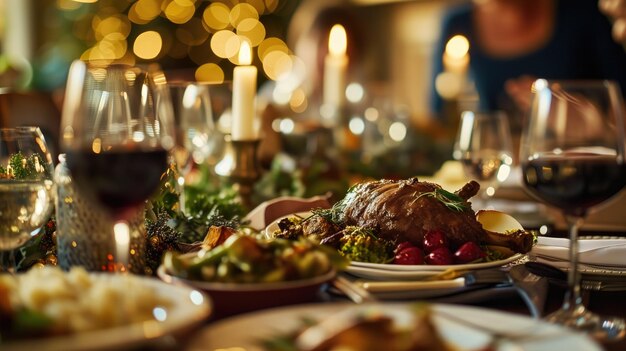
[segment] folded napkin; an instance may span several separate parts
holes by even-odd
[[[616,238],[614,239],[579,239],[579,260],[580,264],[596,265],[626,269],[626,238]],[[539,237],[537,243],[529,253],[540,258],[544,258],[551,263],[559,261],[567,261],[569,258],[569,239],[561,238]]]
[[[249,221],[250,227],[259,230],[263,229],[275,220],[281,217],[318,208],[330,208],[329,196],[325,195],[323,196],[317,196],[309,198],[287,197],[280,197],[262,203],[245,216],[244,220]]]

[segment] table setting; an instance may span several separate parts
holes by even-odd
[[[476,87],[470,72],[470,44],[464,36],[453,37],[443,51],[443,73],[436,74],[433,82],[459,122],[445,128],[412,124],[404,103],[366,79],[352,80],[350,68],[360,59],[351,29],[335,22],[321,37],[328,50],[318,55],[319,67],[309,67],[280,39],[267,36],[259,18],[272,4],[240,2],[232,12],[224,2],[207,3],[198,26],[212,33],[201,44],[225,61],[205,64],[193,77],[164,70],[158,62],[101,58],[97,51],[70,62],[64,87],[57,150],[36,125],[0,128],[0,285],[0,350],[240,350],[253,351],[317,350],[468,351],[619,350],[626,347],[626,308],[621,306],[626,288],[626,231],[613,226],[606,232],[597,231],[596,209],[612,204],[626,185],[626,140],[623,100],[618,82],[612,80],[536,78],[531,82],[524,120],[516,121],[508,111],[485,108],[473,100]],[[163,4],[164,19],[185,23],[185,2],[170,1]],[[320,91],[307,90],[304,70],[320,70]],[[132,7],[134,24],[145,20],[137,15],[154,4],[138,0]],[[132,49],[145,55],[151,46],[138,39]],[[231,66],[232,81],[224,81],[224,62]],[[175,37],[194,36],[191,25]],[[157,30],[149,38],[162,40]]]
[[[545,319],[551,285],[572,288],[577,306],[582,306],[581,291],[623,292],[621,257],[625,246],[623,238],[562,238],[542,236],[536,231],[527,229],[512,215],[485,207],[486,195],[475,210],[470,201],[481,185],[472,180],[453,190],[417,177],[395,180],[364,180],[356,183],[335,203],[327,193],[312,197],[278,196],[249,209],[260,174],[236,173],[258,165],[253,153],[234,147],[235,156],[229,172],[217,172],[226,157],[214,164],[216,174],[229,182],[214,188],[198,188],[179,180],[207,159],[204,155],[192,157],[194,148],[207,141],[193,125],[183,124],[190,132],[177,147],[190,155],[169,166],[162,156],[175,146],[174,121],[163,118],[185,113],[162,105],[171,93],[159,73],[120,66],[105,67],[77,62],[72,68],[67,107],[64,111],[65,152],[55,173],[56,217],[46,235],[57,240],[51,249],[59,267],[26,256],[40,247],[21,239],[10,245],[25,246],[20,261],[6,267],[0,283],[0,303],[6,316],[1,322],[7,350],[44,349],[94,349],[150,347],[169,337],[191,332],[189,339],[165,347],[195,349],[238,347],[257,349],[260,338],[292,330],[298,318],[318,318],[325,323],[338,323],[334,332],[312,343],[353,342],[339,337],[345,324],[369,316],[406,326],[435,328],[437,337],[434,342],[462,349],[548,349],[558,344],[581,349],[599,348],[594,340],[619,339],[623,325],[617,317],[601,331],[586,330],[593,338]],[[42,160],[51,160],[44,147],[40,157],[27,151],[21,160],[10,151],[7,175],[14,182],[29,182],[40,173],[52,178],[52,170],[40,167]],[[493,301],[513,301],[528,316],[482,310]],[[543,331],[511,334],[495,328],[498,323],[519,324],[522,331],[539,322]],[[124,161],[125,152],[154,154],[154,165]],[[179,94],[184,104],[204,103],[195,87]],[[105,171],[109,178],[119,177],[119,182],[134,180],[120,189],[110,183],[92,178]],[[529,264],[546,264],[566,276],[553,277]],[[413,319],[407,310],[428,310],[428,320]],[[311,324],[294,341],[299,343],[318,326]],[[89,163],[85,155],[114,156]],[[246,335],[249,323],[267,325]],[[75,117],[90,113],[95,120],[85,123]],[[124,86],[130,76],[146,85]],[[145,118],[134,121],[127,111],[136,111]],[[555,312],[562,315],[570,311],[567,298],[565,307]],[[22,333],[41,333],[37,338],[23,337]],[[160,177],[151,168],[167,169]],[[35,128],[25,130],[42,140]],[[281,328],[274,328],[273,319],[280,320]],[[90,324],[89,320],[102,320],[105,324]],[[81,94],[94,94],[87,98],[76,98]],[[537,181],[525,174],[525,182]],[[572,246],[580,253],[572,258]],[[259,348],[271,351],[271,343]],[[123,168],[108,170],[114,163]],[[458,333],[477,334],[460,338]],[[49,217],[39,215],[42,224]],[[605,150],[599,157],[608,158]]]

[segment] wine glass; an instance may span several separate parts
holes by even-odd
[[[211,85],[206,83],[190,82],[169,82],[170,94],[173,105],[174,116],[176,127],[176,145],[172,153],[180,173],[178,183],[181,187],[179,204],[181,211],[185,213],[184,185],[188,174],[194,166],[205,163],[213,154],[214,142],[213,134],[215,130],[210,94]]]
[[[464,111],[462,114],[455,145],[454,158],[461,162],[467,176],[473,178],[481,184],[480,199],[478,207],[487,207],[489,199],[493,196],[499,183],[506,180],[510,172],[513,161],[512,155],[511,136],[508,120],[506,115],[503,111],[485,112]]]
[[[103,65],[76,61],[71,65],[67,83],[65,103],[62,118],[62,148],[66,154],[67,167],[81,195],[94,204],[99,204],[110,216],[114,224],[114,237],[116,245],[116,270],[125,271],[128,263],[129,219],[141,209],[145,202],[159,187],[161,175],[168,167],[168,152],[174,144],[172,116],[165,79],[161,73],[120,64]]]
[[[7,252],[21,246],[33,236],[39,233],[44,225],[48,220],[53,208],[53,169],[52,158],[42,133],[38,127],[20,127],[16,128],[0,128],[0,252],[9,253],[7,265],[0,254],[0,271],[7,271],[12,272],[15,268],[15,262],[13,252]]]
[[[530,195],[562,211],[569,229],[570,243],[569,250],[568,289],[561,309],[548,316],[547,320],[587,332],[601,340],[617,339],[624,336],[624,320],[617,318],[602,318],[587,310],[582,303],[580,287],[580,274],[578,270],[578,231],[590,209],[606,201],[620,191],[626,183],[626,158],[621,94],[617,83],[609,81],[549,81],[541,79],[534,82],[532,89],[534,93],[529,117],[523,129],[520,157],[524,185]]]

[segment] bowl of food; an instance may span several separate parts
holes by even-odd
[[[271,307],[316,301],[319,296],[322,287],[334,278],[338,269],[344,267],[348,262],[331,249],[307,240],[297,240],[268,239],[261,236],[247,234],[242,232],[230,231],[228,238],[218,245],[195,252],[183,254],[169,252],[164,255],[163,262],[157,272],[158,276],[167,283],[188,285],[206,292],[214,301],[214,316],[221,317]]]
[[[8,351],[35,350],[62,351],[85,350],[108,350],[144,346],[163,336],[171,334],[183,334],[205,321],[212,312],[210,298],[203,293],[187,286],[169,285],[157,279],[126,274],[90,273],[81,267],[74,267],[67,272],[56,267],[46,266],[15,275],[0,274],[0,349]]]

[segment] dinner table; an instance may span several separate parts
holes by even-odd
[[[430,299],[384,301],[387,302],[413,302],[420,301],[431,303],[459,304],[481,308],[533,318],[526,302],[513,289],[499,288],[491,288],[492,291],[488,291],[475,297],[464,298],[463,296],[447,297],[441,297]],[[246,315],[244,313],[226,316],[213,316],[200,325],[180,333],[160,338],[153,342],[136,349],[139,350],[155,350],[159,351],[184,350],[200,335],[205,328],[210,328],[217,323]],[[583,297],[588,308],[596,313],[626,318],[626,305],[623,301],[626,296],[625,292],[595,291],[584,291]],[[549,284],[544,305],[541,312],[543,316],[560,308],[565,290],[557,285]],[[323,287],[317,298],[309,303],[322,305],[334,302],[347,302],[352,301],[345,296],[335,291],[329,286]],[[599,343],[604,350],[611,351],[626,350],[626,338],[618,341]]]
[[[438,304],[448,304],[472,306],[532,318],[541,318],[561,308],[566,290],[564,283],[550,279],[539,272],[530,272],[526,267],[526,263],[530,260],[528,254],[501,267],[491,268],[505,271],[512,277],[512,271],[517,269],[517,276],[524,276],[529,283],[522,283],[513,278],[513,284],[488,284],[483,288],[462,290],[458,293],[420,297],[411,297],[411,294],[397,298],[373,299],[385,303],[401,302],[412,303],[417,301]],[[281,197],[261,204],[251,211],[247,217],[255,227],[264,228],[285,215],[303,211],[310,208],[327,206],[325,197],[316,197],[308,199],[288,198]],[[592,311],[601,315],[619,317],[626,319],[626,306],[623,302],[626,292],[622,291],[609,291],[582,289],[582,295],[585,305]],[[533,211],[522,216],[525,229],[541,232],[541,226],[547,225],[548,230],[544,235],[557,238],[566,238],[568,233],[555,214],[540,206],[535,206]],[[323,286],[313,303],[322,305],[335,302],[344,302],[361,303],[360,299],[349,298],[344,289],[337,289],[338,285],[331,282]],[[519,192],[519,186],[504,186],[501,193],[495,200],[501,206],[512,212],[522,204],[528,204],[529,198]],[[173,348],[166,343],[160,345],[170,349],[182,349],[206,328],[210,328],[214,325],[229,318],[235,318],[243,314],[238,313],[225,316],[214,315],[201,326],[183,337],[174,339]],[[626,237],[626,233],[613,230],[599,230],[597,226],[590,229],[583,229],[580,233],[580,237],[608,237],[617,238]],[[620,340],[608,342],[598,341],[602,348],[608,351],[626,350],[626,337]],[[351,282],[358,279],[348,273],[344,272],[339,274],[346,281]],[[615,207],[601,211],[600,215],[605,217],[607,212],[614,218]],[[605,221],[603,217],[594,216],[593,221]],[[374,293],[365,298],[371,298]]]
[[[483,288],[469,289],[453,294],[419,298],[402,296],[398,298],[375,299],[374,303],[378,302],[387,303],[402,302],[406,303],[421,302],[440,304],[464,305],[533,318],[542,318],[561,307],[566,290],[563,282],[556,282],[545,276],[534,275],[526,267],[529,257],[525,255],[501,268],[494,267],[509,273],[516,269],[520,274],[536,278],[536,282],[523,284],[520,291],[518,283],[501,285],[495,284],[487,285]],[[285,214],[304,210],[310,206],[324,206],[324,197],[317,197],[306,200],[282,198],[262,204],[250,213],[249,219],[262,228]],[[585,305],[592,311],[601,315],[619,317],[626,319],[626,306],[623,302],[626,292],[622,291],[599,291],[583,289],[582,294]],[[204,330],[224,321],[243,316],[247,313],[238,313],[219,315],[213,315],[201,325],[180,335],[168,337],[165,342],[150,345],[150,349],[156,346],[161,350],[185,350]],[[336,284],[330,282],[321,288],[315,299],[309,303],[324,305],[336,302],[361,303],[353,298],[349,298],[344,289],[338,289]],[[626,233],[612,231],[582,230],[580,236],[626,237]],[[608,342],[599,341],[600,346],[608,351],[626,350],[626,337],[620,340]],[[547,233],[550,237],[564,238],[568,233],[557,225]],[[350,282],[357,279],[344,271],[338,275]],[[541,296],[537,302],[527,296],[535,294]]]

